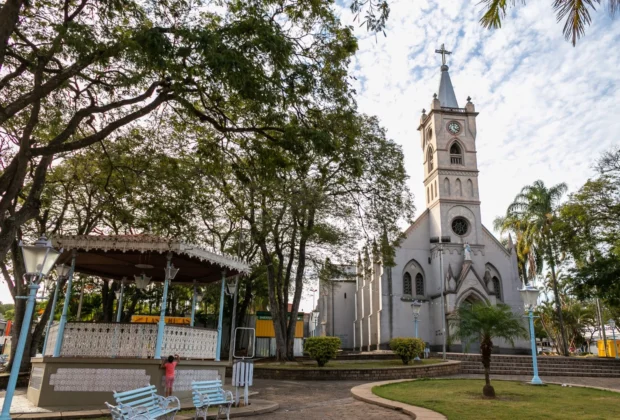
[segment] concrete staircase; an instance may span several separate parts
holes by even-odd
[[[620,360],[599,358],[583,358],[552,356],[538,356],[538,362],[539,376],[562,376],[585,377],[603,377],[620,378]],[[533,375],[532,362],[531,356],[522,356],[493,354],[491,358],[491,375]],[[448,353],[447,359],[461,361],[461,374],[484,374],[480,355],[470,354]]]

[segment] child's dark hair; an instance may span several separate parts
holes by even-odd
[[[174,356],[170,355],[168,358],[168,362],[171,363],[174,361]]]

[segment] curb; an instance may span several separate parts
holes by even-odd
[[[78,419],[97,418],[110,416],[109,410],[105,409],[95,410],[69,411],[42,413],[38,412],[34,413],[12,413],[10,418],[24,420],[41,420]],[[254,399],[251,403],[255,403],[254,407],[258,405],[259,407],[253,409],[251,404],[249,407],[233,408],[231,410],[230,417],[244,417],[258,415],[272,412],[279,409],[279,404],[271,401]],[[182,411],[195,408],[192,404],[182,404],[180,411]],[[180,420],[195,418],[191,415],[178,415],[174,416]],[[216,414],[209,413],[208,419],[216,419]]]
[[[421,420],[447,420],[447,417],[437,412],[424,408],[386,399],[379,397],[372,393],[372,387],[396,383],[414,381],[411,379],[402,379],[400,380],[394,380],[369,383],[357,386],[351,389],[351,393],[355,399],[371,404],[390,409],[402,412],[410,416],[414,419]]]

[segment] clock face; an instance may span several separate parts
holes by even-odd
[[[461,130],[460,124],[456,122],[453,121],[448,124],[448,130],[453,134],[458,134]]]

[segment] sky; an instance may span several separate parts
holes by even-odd
[[[390,137],[403,147],[409,179],[408,184],[415,196],[416,216],[425,210],[422,158],[418,125],[422,108],[429,109],[433,93],[437,92],[440,76],[441,55],[433,53],[443,44],[452,53],[448,58],[451,78],[459,104],[463,108],[470,95],[478,113],[476,141],[482,218],[483,224],[491,230],[493,219],[505,213],[507,207],[522,187],[539,179],[550,185],[565,182],[573,192],[594,175],[592,165],[602,152],[619,143],[620,115],[618,108],[620,101],[620,21],[611,19],[605,11],[592,13],[593,23],[575,48],[563,38],[563,22],[557,24],[551,1],[531,1],[514,9],[505,20],[500,30],[486,30],[479,25],[482,7],[475,1],[443,0],[435,1],[413,0],[390,1],[391,13],[386,31],[387,37],[370,35],[364,28],[356,28],[360,48],[349,67],[356,78],[357,101],[361,112],[378,116]],[[344,24],[354,24],[348,0],[339,0],[339,13]],[[308,291],[302,307],[308,311],[312,305],[312,294]]]
[[[358,26],[348,8],[349,0],[339,0],[338,12],[344,25],[354,25],[359,41],[359,50],[349,66],[356,79],[357,101],[361,112],[378,116],[390,137],[403,147],[411,192],[415,193],[416,215],[424,210],[422,154],[417,126],[422,108],[428,109],[439,84],[441,57],[433,52],[442,44],[453,53],[448,58],[451,78],[460,106],[464,106],[468,95],[476,106],[478,134],[476,139],[482,218],[485,225],[491,229],[493,219],[504,213],[507,206],[523,186],[539,179],[550,185],[565,181],[573,192],[593,175],[592,165],[602,152],[619,143],[620,119],[618,108],[620,101],[620,21],[611,19],[604,11],[593,13],[593,21],[584,38],[574,47],[562,37],[562,23],[556,23],[551,1],[531,1],[512,10],[500,30],[487,30],[480,26],[481,7],[477,1],[455,0],[392,0],[390,17],[386,31],[387,37],[373,35]],[[312,305],[312,292],[304,293],[302,310],[309,311]],[[10,298],[6,285],[0,286],[0,300],[7,302]]]

